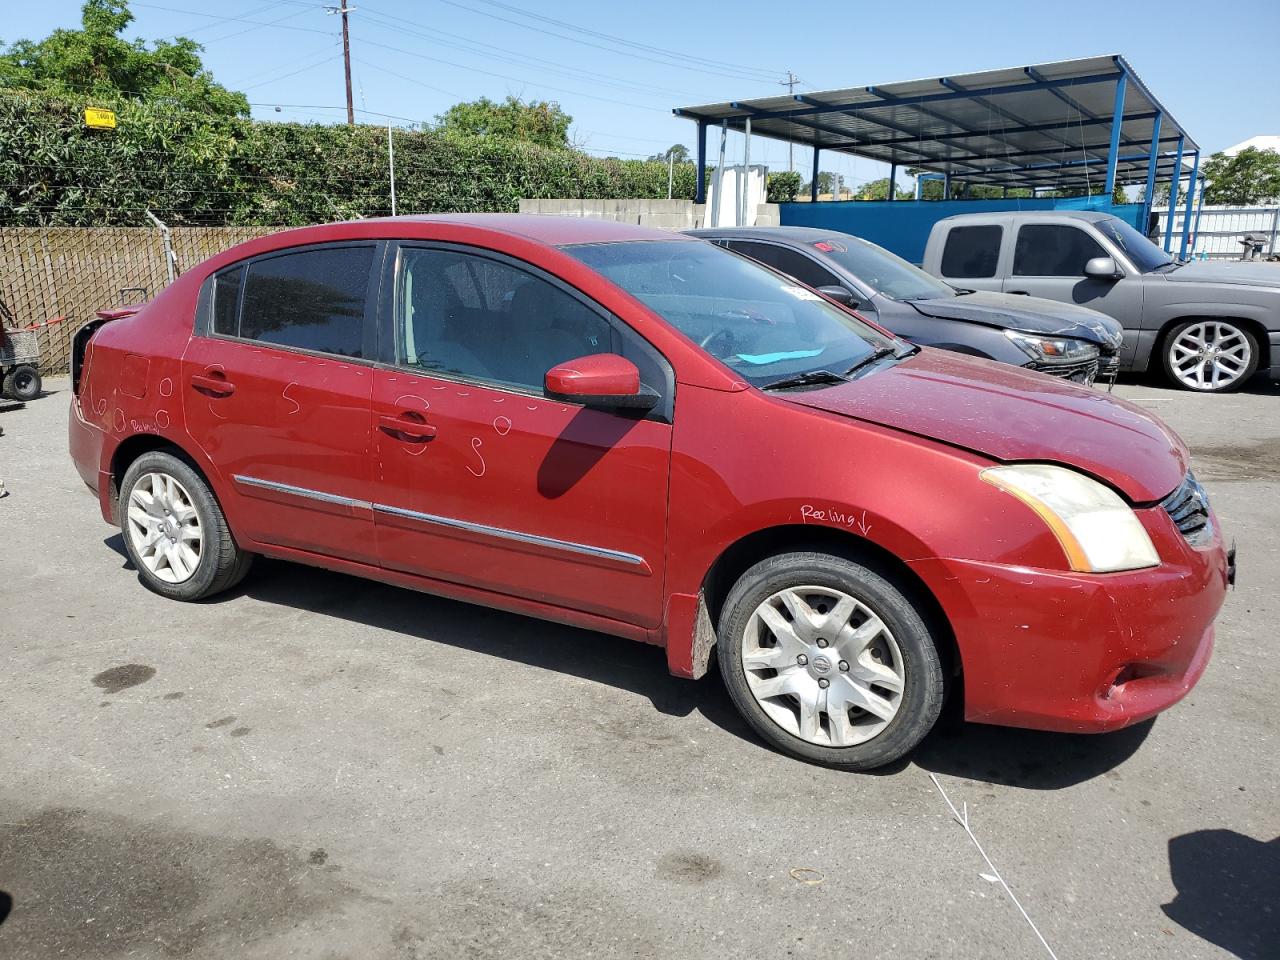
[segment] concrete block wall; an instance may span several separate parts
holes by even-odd
[[[605,219],[674,231],[704,227],[707,212],[706,205],[682,199],[568,199],[524,199],[520,201],[519,212],[523,214],[566,216]],[[777,204],[760,204],[756,224],[779,224],[779,210]]]

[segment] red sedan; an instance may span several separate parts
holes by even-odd
[[[959,697],[970,720],[1066,731],[1107,731],[1150,717],[1181,699],[1204,671],[1232,565],[1182,441],[1147,411],[1104,394],[1007,366],[912,346],[778,273],[703,241],[609,222],[495,215],[370,220],[287,231],[238,246],[192,269],[142,309],[104,314],[77,337],[69,444],[78,470],[123,538],[143,585],[174,600],[198,600],[234,586],[261,553],[662,645],[674,675],[701,678],[713,655],[740,711],[764,740],[807,760],[858,770],[886,763],[913,749],[935,723],[946,696]]]

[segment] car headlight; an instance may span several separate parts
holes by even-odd
[[[1061,337],[1044,337],[1012,330],[1005,330],[1004,334],[1025,353],[1034,360],[1049,364],[1060,363],[1065,364],[1086,361],[1099,357],[1099,350],[1097,345],[1077,339]]]
[[[1059,540],[1072,571],[1100,573],[1144,568],[1159,565],[1160,559],[1145,529],[1131,508],[1110,488],[1074,470],[1047,464],[1021,464],[984,469],[980,474],[981,478],[1022,500],[1042,518]]]

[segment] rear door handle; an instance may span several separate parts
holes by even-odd
[[[206,374],[196,374],[191,377],[191,385],[200,392],[217,397],[226,397],[234,393],[236,387],[225,378],[224,374],[214,371],[206,371]]]
[[[407,411],[400,416],[383,415],[379,419],[379,428],[384,432],[397,439],[409,442],[422,443],[429,442],[435,438],[437,433],[436,427],[425,422],[419,414]]]

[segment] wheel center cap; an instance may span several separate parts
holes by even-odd
[[[826,655],[818,654],[810,658],[810,664],[812,671],[815,675],[824,676],[830,673],[832,669],[832,662]]]
[[[171,517],[166,517],[162,522],[162,528],[166,536],[171,538],[177,535],[177,526]]]

